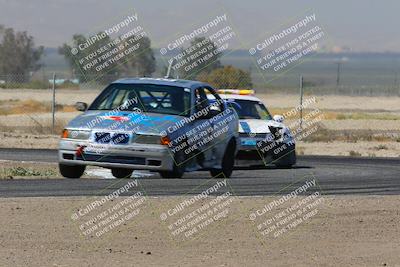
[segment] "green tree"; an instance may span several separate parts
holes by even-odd
[[[197,80],[208,83],[216,88],[233,89],[247,88],[251,88],[252,86],[251,76],[250,73],[234,67],[229,65],[230,66],[225,66],[214,70],[209,73],[203,72],[197,76]]]
[[[0,74],[12,74],[19,75],[24,83],[29,80],[29,73],[36,71],[41,67],[40,60],[43,53],[43,46],[35,47],[33,36],[28,35],[26,31],[20,32],[16,32],[11,28],[6,28],[0,25]]]
[[[156,68],[156,62],[153,51],[151,47],[151,40],[146,36],[141,38],[138,42],[139,42],[140,46],[138,50],[134,55],[132,59],[128,60],[128,71],[130,70],[129,66],[130,67],[136,70],[137,75],[141,77],[149,77],[155,72]]]
[[[222,53],[217,50],[218,49],[217,45],[205,37],[195,37],[191,42],[189,47],[185,48],[181,48],[181,51],[184,55],[182,61],[187,62],[183,67],[178,68],[177,72],[181,78],[192,79],[196,77],[200,72],[209,73],[215,69],[222,67],[220,60]],[[191,66],[185,69],[185,67]]]
[[[151,40],[146,36],[138,39],[138,41],[133,44],[126,41],[115,42],[120,39],[111,39],[108,35],[100,40],[92,43],[86,48],[82,50],[78,49],[78,53],[74,55],[72,52],[74,48],[78,48],[80,44],[86,44],[92,37],[87,38],[80,34],[73,35],[72,46],[65,44],[59,48],[59,53],[63,55],[69,64],[72,72],[78,79],[85,81],[91,81],[95,80],[101,83],[108,83],[123,75],[150,76],[155,70],[156,65],[154,55],[151,46]],[[108,61],[109,65],[100,71],[96,71],[96,66],[105,62],[101,58],[105,51],[101,48],[107,47],[118,48],[118,52],[112,56],[122,53],[131,48],[138,43],[138,49],[133,52],[131,52],[117,60],[113,61]],[[88,63],[85,59],[83,64],[79,61],[90,56],[91,55],[95,55],[90,62],[97,61],[102,63],[96,63],[94,67],[86,68],[84,65]],[[136,36],[131,36],[130,39],[134,41]],[[97,36],[102,35],[99,32]]]
[[[114,80],[118,77],[119,73],[119,69],[117,68],[118,62],[115,62],[106,68],[101,71],[97,71],[95,67],[98,63],[91,66],[87,65],[96,60],[100,61],[97,56],[90,57],[90,55],[95,55],[96,51],[109,44],[111,40],[108,35],[102,39],[91,43],[87,41],[93,37],[92,35],[88,38],[80,34],[74,34],[72,40],[72,45],[64,44],[59,49],[59,54],[63,55],[67,61],[74,76],[75,77],[82,81],[90,81],[95,80],[101,83],[108,83]],[[83,49],[78,49],[79,46],[87,43],[91,44]],[[77,51],[74,55],[73,50]],[[98,36],[101,34],[99,32]]]

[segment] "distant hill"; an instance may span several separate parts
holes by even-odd
[[[340,81],[342,85],[351,86],[398,86],[400,78],[400,53],[319,53],[312,56],[308,56],[297,66],[291,69],[282,75],[276,76],[259,71],[254,64],[254,59],[250,57],[248,51],[244,50],[236,50],[232,51],[227,51],[221,60],[224,65],[233,65],[247,71],[251,71],[253,81],[256,87],[297,87],[299,76],[303,75],[305,80],[311,85],[326,86],[333,86],[336,84],[337,72],[337,59],[347,58],[341,65],[341,70]],[[70,76],[69,67],[63,56],[58,53],[58,48],[45,48],[45,54],[43,59],[44,65],[44,72],[48,74],[54,72],[58,73],[61,76]],[[158,50],[154,48],[154,54],[156,55],[157,69],[154,76],[159,76],[166,63],[161,57]]]

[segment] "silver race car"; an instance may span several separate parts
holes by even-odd
[[[273,164],[280,167],[290,167],[296,163],[295,140],[291,133],[289,128],[283,124],[283,116],[277,115],[272,117],[267,109],[260,99],[255,96],[255,92],[251,90],[222,89],[217,92],[228,104],[236,110],[239,116],[239,127],[240,145],[235,164],[236,166],[267,165]],[[209,98],[212,100],[213,98],[210,94]]]
[[[117,178],[130,177],[133,171],[137,169],[155,171],[165,178],[181,177],[185,171],[209,170],[212,176],[229,177],[232,172],[239,142],[238,133],[238,117],[236,111],[224,102],[213,88],[207,84],[195,81],[166,79],[137,78],[117,80],[104,89],[89,107],[85,103],[77,102],[77,109],[84,112],[69,123],[63,131],[59,146],[59,168],[62,175],[68,178],[78,178],[82,176],[87,165],[94,165],[111,169],[113,175]],[[211,95],[213,100],[208,100],[207,95]]]

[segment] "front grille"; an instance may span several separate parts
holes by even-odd
[[[130,136],[129,134],[119,133],[98,132],[97,132],[95,132],[94,137],[94,141],[97,143],[103,144],[107,144],[111,143],[117,145],[121,144],[125,144],[129,143]]]
[[[104,144],[109,143],[110,143],[111,139],[111,135],[110,133],[102,132],[96,132],[94,137],[95,141],[95,142]]]
[[[84,153],[83,155],[79,155],[76,159],[78,160],[89,161],[98,162],[111,163],[130,164],[141,165],[145,165],[145,158],[138,157],[124,156],[110,155],[106,155],[88,154]]]
[[[112,135],[111,139],[114,144],[127,144],[129,141],[129,135],[127,134],[116,134]]]
[[[161,138],[159,135],[144,135],[138,134],[134,140],[131,141],[135,143],[146,144],[160,144]]]
[[[263,141],[267,142],[270,142],[274,140],[274,138],[271,133],[256,133],[258,134],[250,133],[239,133],[239,137],[244,138],[252,138],[257,139],[257,141],[265,140]]]
[[[73,160],[74,158],[74,154],[63,153],[62,156],[63,154],[63,159],[69,160]]]
[[[239,133],[239,137],[248,137],[246,138],[250,137],[260,139],[264,139],[266,137],[266,133],[256,133],[258,134],[250,133]]]
[[[160,166],[161,165],[161,161],[159,160],[148,160],[148,165],[153,166]]]
[[[262,159],[259,152],[256,150],[239,150],[237,154],[236,159],[241,160],[262,160]]]

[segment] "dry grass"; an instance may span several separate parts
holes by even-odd
[[[0,101],[0,115],[24,114],[35,113],[46,113],[51,112],[51,102],[46,102],[29,99],[27,100],[16,100]],[[71,112],[75,111],[75,107],[72,105],[62,105],[58,104],[56,107],[56,111],[61,112]]]
[[[305,155],[305,148],[302,146],[296,146],[296,154],[299,155]]]
[[[47,163],[39,163],[17,162],[13,162],[2,162],[0,168],[0,179],[14,179],[19,178],[17,179],[39,178],[43,179],[52,178],[61,178],[57,168],[57,164]]]
[[[362,156],[362,154],[356,151],[351,150],[349,153],[349,156],[354,157],[358,157]]]
[[[27,133],[32,134],[38,134],[43,135],[54,134],[59,135],[62,131],[67,123],[67,121],[61,120],[56,120],[55,124],[54,131],[53,130],[51,121],[48,121],[44,123],[39,121],[32,117],[28,115],[27,115],[31,120],[32,123],[29,125],[17,127],[18,126],[9,126],[3,123],[0,123],[0,132],[6,133],[19,132]]]
[[[380,144],[382,145],[379,145],[375,147],[373,147],[377,150],[388,150],[389,149],[386,145]]]
[[[400,115],[391,113],[379,113],[357,112],[331,111],[327,110],[321,110],[321,112],[324,116],[324,120],[351,120],[349,119],[356,120],[400,120]],[[286,108],[269,108],[270,112],[275,115],[276,113],[281,115],[287,113],[292,109]],[[295,113],[293,113],[286,117],[286,119],[298,119],[300,115]],[[305,116],[313,110],[311,109],[303,109],[303,116]]]
[[[302,141],[307,142],[328,142],[339,141],[350,142],[355,143],[359,141],[369,141],[388,142],[392,141],[399,142],[400,138],[394,134],[392,135],[388,134],[384,131],[374,130],[337,130],[328,129],[321,123],[319,123],[317,131],[302,139]],[[307,129],[302,130],[307,132]],[[383,147],[379,149],[384,149]]]

